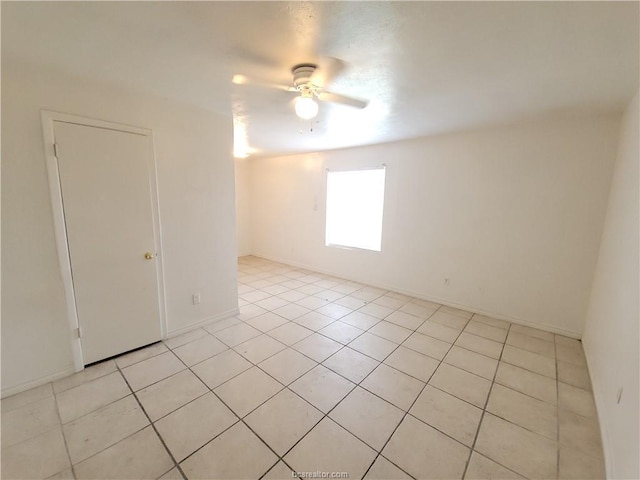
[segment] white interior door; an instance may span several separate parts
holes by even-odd
[[[87,364],[160,340],[161,332],[151,183],[152,148],[150,136],[105,128],[54,121],[54,131],[65,222],[76,307],[81,334],[83,361]]]

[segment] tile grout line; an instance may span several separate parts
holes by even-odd
[[[420,391],[411,404],[406,410],[403,415],[400,421],[393,430],[366,471],[365,476],[370,470],[381,455],[383,451],[391,440],[396,432],[400,426],[404,421],[409,412],[413,407],[424,391],[429,383],[429,382],[433,376],[443,363],[444,358],[453,347],[455,343],[472,317],[470,317],[465,324],[465,325],[447,351],[447,352],[439,362],[437,366],[433,371],[429,378],[424,384]],[[413,478],[415,478],[403,469],[398,465],[388,458],[383,456],[384,458],[402,471],[406,473]],[[438,311],[441,309],[439,308],[429,316],[421,325],[416,328],[416,331],[421,326]],[[429,425],[425,423],[425,424],[432,428],[434,428]]]
[[[72,461],[70,456],[70,452],[66,436],[64,433],[63,424],[60,413],[57,396],[53,388],[53,385],[51,385],[51,389],[54,399],[55,406],[58,419],[60,423],[60,431],[63,438],[64,446],[65,444],[65,449],[69,463],[73,478],[75,479],[76,477],[74,465]],[[55,474],[60,473],[59,471]]]
[[[478,425],[465,467],[462,478],[465,476],[468,469],[473,452],[476,451],[475,448],[484,419],[486,413],[487,413],[486,409],[493,389],[504,350],[506,343],[512,324],[509,324],[507,331],[507,335],[503,344],[494,375],[483,407],[481,410],[481,416]],[[503,467],[520,475],[520,474],[491,458],[490,460]],[[517,425],[513,422],[508,422],[514,425]]]
[[[165,450],[174,464],[173,468],[177,468],[179,472],[185,480],[187,478],[175,458],[157,429],[154,422],[151,419],[145,408],[142,404],[136,393],[131,386],[119,366],[116,364],[118,371],[124,380],[127,386],[131,391],[133,396],[147,419],[150,425],[153,429],[156,435],[162,444]],[[162,476],[172,470],[170,469],[161,475]],[[140,430],[134,433],[138,433]],[[143,429],[147,427],[145,426]]]

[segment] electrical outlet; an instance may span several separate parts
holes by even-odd
[[[192,294],[192,301],[193,305],[197,305],[200,304],[201,300],[201,296],[199,292]]]

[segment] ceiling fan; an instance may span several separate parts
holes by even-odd
[[[324,85],[340,71],[344,68],[344,62],[337,59],[332,59],[327,68],[320,68],[317,64],[307,63],[298,64],[292,67],[293,86],[282,85],[251,79],[243,75],[234,75],[232,82],[239,85],[253,85],[277,89],[299,94],[295,101],[295,112],[302,119],[312,119],[317,115],[319,107],[316,99],[321,101],[340,104],[362,109],[368,105],[368,101],[335,93],[325,90]]]

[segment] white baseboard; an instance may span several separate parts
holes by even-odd
[[[13,386],[3,388],[0,394],[0,397],[3,398],[43,385],[47,383],[55,381],[75,373],[75,369],[73,363],[64,369],[54,373]]]
[[[196,329],[202,326],[216,322],[232,316],[238,315],[239,313],[238,307],[204,319],[203,319],[184,327],[174,330],[167,332],[167,338],[174,337],[188,332]]]
[[[494,312],[478,309],[474,307],[462,304],[454,303],[449,300],[423,294],[407,290],[391,285],[373,283],[368,279],[364,279],[346,276],[342,274],[308,265],[266,255],[259,253],[253,253],[250,255],[269,260],[329,275],[395,292],[409,296],[432,302],[452,307],[521,325],[539,329],[552,333],[558,334],[577,339],[581,339],[581,333],[556,327],[551,325],[534,322]]]
[[[603,392],[599,387],[600,384],[595,372],[590,363],[589,342],[583,342],[583,348],[587,364],[587,367],[591,383],[592,392],[596,406],[596,413],[599,425],[604,458],[606,478],[610,479],[614,478],[614,470],[611,440],[606,422],[602,413],[607,411],[603,396]]]

